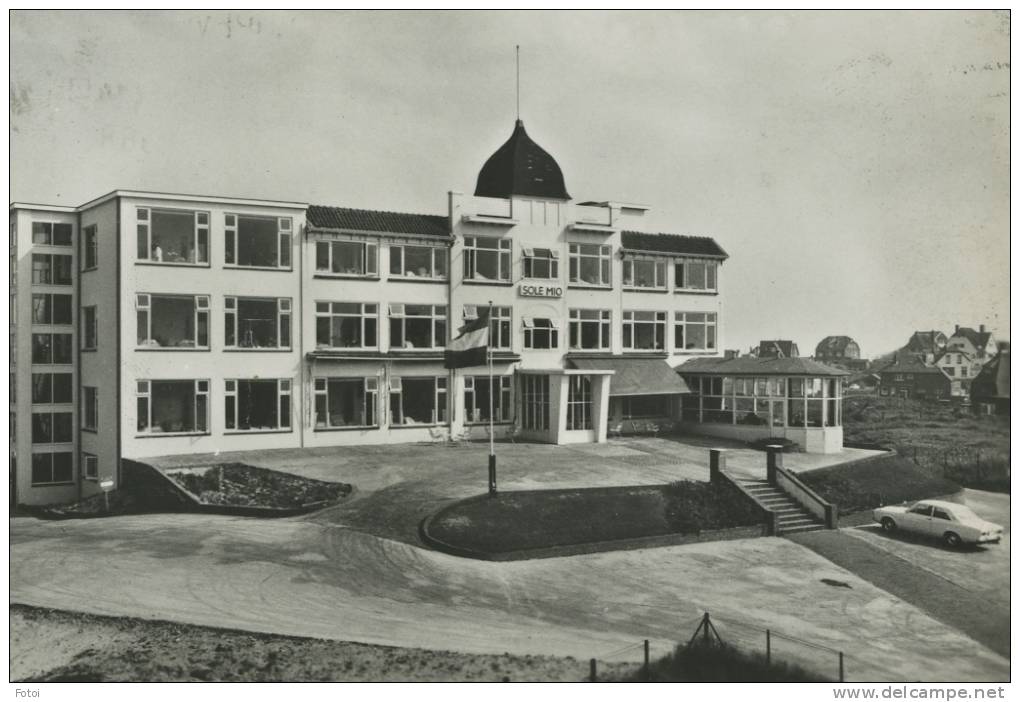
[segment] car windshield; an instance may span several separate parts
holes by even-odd
[[[932,509],[930,505],[923,503],[917,503],[908,510],[912,513],[925,514],[929,514]]]

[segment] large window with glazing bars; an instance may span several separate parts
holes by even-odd
[[[512,421],[512,376],[498,376],[491,379],[487,376],[467,376],[463,379],[465,383],[464,399],[465,423],[481,423],[490,421],[490,400],[492,404],[492,421],[497,423]]]
[[[550,384],[548,375],[542,375],[522,374],[521,379],[521,405],[522,411],[521,426],[523,430],[540,431],[547,431],[550,426]]]
[[[287,217],[256,216],[252,215],[225,214],[224,263],[229,266],[256,268],[290,269],[292,265],[292,219]]]
[[[696,312],[676,312],[674,324],[674,348],[675,352],[715,350],[716,346],[717,317],[716,313]]]
[[[374,349],[378,347],[378,304],[347,302],[316,302],[316,348]]]
[[[464,237],[463,260],[463,275],[465,280],[480,281],[509,282],[511,277],[511,253],[512,245],[511,240],[491,237]]]
[[[569,345],[572,350],[609,350],[611,342],[611,311],[606,309],[570,309],[569,314],[570,319],[569,336]]]
[[[55,254],[32,254],[32,271],[31,280],[33,284],[48,285],[72,285],[72,256]]]
[[[291,379],[227,379],[224,384],[225,429],[230,432],[287,431],[291,430]]]
[[[66,294],[34,293],[32,297],[32,324],[51,325],[72,325],[72,295]]]
[[[523,256],[523,277],[528,279],[545,280],[559,280],[559,251],[547,248],[525,248]]]
[[[665,261],[648,258],[627,258],[622,261],[623,275],[623,286],[629,288],[661,290],[667,290],[667,269]]]
[[[378,426],[377,404],[378,388],[378,377],[319,377],[314,379],[315,429],[319,430],[341,428],[365,428]]]
[[[41,245],[60,246],[72,246],[72,240],[73,226],[69,223],[39,222],[32,222],[32,240],[33,244]]]
[[[604,287],[612,286],[611,269],[611,247],[607,245],[587,244],[569,244],[569,282],[573,284]]]
[[[210,218],[210,212],[172,209],[136,208],[137,228],[137,259],[142,262],[187,265],[208,265]]]
[[[717,291],[717,262],[706,260],[692,260],[675,263],[675,288],[680,291],[713,292]]]
[[[587,375],[570,375],[568,379],[567,420],[566,430],[592,430],[591,401],[591,377]]]
[[[446,305],[422,305],[395,303],[389,305],[390,349],[432,349],[445,347],[446,339]]]
[[[524,317],[522,321],[524,342],[524,349],[541,350],[555,350],[559,348],[559,321],[550,318]]]
[[[443,280],[447,279],[447,263],[448,249],[444,247],[429,246],[399,245],[394,244],[389,247],[389,268],[391,277],[399,277],[411,279],[420,279]]]
[[[666,323],[666,312],[658,311],[624,310],[623,314],[622,333],[624,350],[635,351],[665,351]]]
[[[170,295],[142,293],[136,295],[137,346],[141,348],[171,350],[209,349],[209,297],[205,295]]]
[[[229,296],[225,298],[224,309],[225,348],[250,350],[269,349],[288,349],[291,345],[291,298],[254,298]]]
[[[435,377],[394,377],[389,380],[390,426],[403,426],[445,424],[447,420],[447,376]]]
[[[209,391],[209,380],[174,379],[172,380],[140,380],[136,382],[137,428],[138,434],[208,434]]]
[[[68,484],[72,483],[74,474],[73,465],[73,453],[68,451],[47,452],[33,453],[31,457],[32,461],[31,468],[31,482],[33,486],[56,485]]]
[[[316,273],[322,275],[352,276],[359,277],[373,277],[378,276],[378,244],[355,241],[318,241],[316,245]]]

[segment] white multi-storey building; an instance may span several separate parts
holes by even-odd
[[[710,238],[640,232],[644,206],[612,202],[571,202],[556,161],[531,140],[519,120],[511,137],[482,167],[473,197],[451,191],[444,215],[404,214],[276,201],[116,191],[76,208],[13,203],[11,207],[11,485],[18,503],[41,504],[73,500],[99,491],[100,480],[119,480],[120,460],[215,451],[437,440],[452,436],[487,437],[491,395],[496,434],[557,443],[604,441],[608,432],[679,420],[684,382],[671,368],[691,357],[716,356],[722,347],[721,266],[727,254]],[[446,370],[442,350],[461,325],[491,305],[492,382],[485,367]]]

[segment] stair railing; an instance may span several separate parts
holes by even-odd
[[[792,473],[783,468],[782,461],[783,447],[778,445],[770,445],[766,447],[767,457],[767,480],[770,485],[783,491],[800,504],[808,511],[822,521],[827,529],[838,529],[838,506],[826,501]]]

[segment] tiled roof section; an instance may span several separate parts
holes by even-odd
[[[882,374],[889,373],[937,374],[940,375],[946,375],[939,367],[926,364],[922,359],[915,355],[911,354],[901,354],[890,364],[883,367],[878,372]]]
[[[933,330],[931,331],[915,331],[904,348],[903,350],[918,353],[935,353],[940,347],[939,336],[944,343],[946,336],[941,332]]]
[[[799,350],[795,342],[788,340],[760,340],[758,348],[758,357],[760,358],[784,356],[790,358],[799,356]]]
[[[624,249],[660,252],[674,254],[683,254],[695,256],[707,256],[728,259],[728,255],[712,238],[662,233],[649,233],[633,231],[622,231],[622,244]]]
[[[674,369],[680,374],[715,375],[758,375],[767,376],[776,375],[799,376],[848,376],[849,372],[806,358],[769,358],[739,357],[730,359],[722,358],[704,358],[692,359]]]
[[[417,214],[312,205],[308,207],[307,216],[310,227],[315,228],[366,231],[385,233],[412,234],[447,238],[451,235],[447,216]]]
[[[972,328],[965,327],[961,327],[952,335],[966,338],[974,345],[976,349],[983,349],[987,344],[992,334],[987,331],[979,331]]]
[[[1010,398],[1010,353],[999,353],[986,364],[971,384],[971,398]]]

